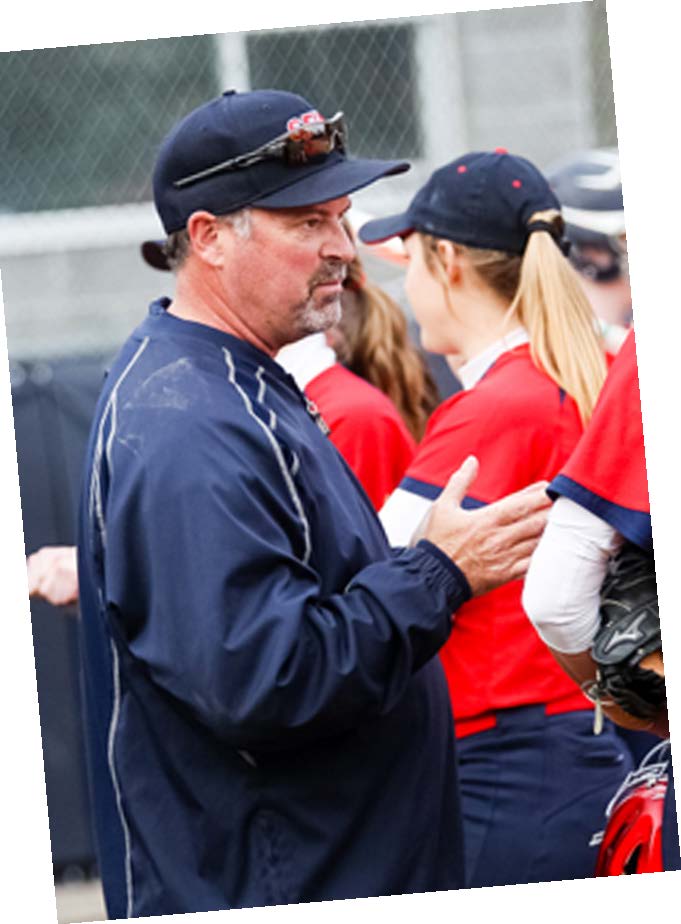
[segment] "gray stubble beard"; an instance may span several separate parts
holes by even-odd
[[[312,278],[309,298],[301,306],[296,315],[297,326],[300,331],[299,337],[328,330],[340,321],[342,312],[341,297],[340,292],[328,294],[320,304],[315,302],[314,295],[315,286],[328,281],[343,280],[347,274],[347,266],[337,261],[331,261]]]
[[[338,324],[341,319],[342,313],[341,292],[331,293],[324,297],[321,303],[315,302],[314,291],[316,286],[329,281],[341,281],[347,276],[347,265],[338,260],[330,260],[310,280],[309,297],[297,307],[294,317],[292,336],[288,342],[293,342],[311,334],[323,332]]]
[[[300,337],[327,330],[339,322],[342,314],[341,299],[340,292],[329,296],[321,305],[316,304],[312,298],[303,304],[297,318],[297,326],[300,331]]]

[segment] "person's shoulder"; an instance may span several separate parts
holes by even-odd
[[[609,364],[608,375],[601,394],[602,401],[611,401],[614,395],[616,400],[621,400],[624,393],[634,394],[638,392],[639,387],[638,380],[638,371],[634,331],[631,329],[618,353],[614,356]]]
[[[212,413],[214,403],[229,401],[225,394],[226,372],[219,364],[219,357],[204,356],[182,348],[182,344],[166,338],[147,338],[136,338],[127,343],[111,367],[107,381],[108,404],[114,406],[117,417],[134,418],[141,426],[145,420],[151,426],[155,421],[170,429],[183,417],[182,427],[186,427]]]
[[[381,391],[370,383],[338,362],[336,362],[313,378],[306,386],[306,392],[315,393],[320,395],[331,396],[344,403],[349,400],[346,396],[350,395],[364,401],[375,401],[385,397]]]
[[[504,415],[513,420],[537,420],[543,415],[554,415],[563,405],[566,399],[565,391],[534,361],[527,343],[502,355],[472,391],[482,406],[494,409],[497,415]]]
[[[324,417],[332,411],[334,417],[344,419],[351,418],[357,421],[386,420],[394,421],[401,420],[396,407],[389,397],[377,387],[340,364],[336,363],[320,374],[307,385],[305,391],[318,406]]]
[[[484,375],[476,387],[483,393],[488,389],[497,389],[510,399],[515,395],[522,394],[528,389],[550,389],[553,383],[546,374],[533,359],[529,344],[523,344],[502,354]]]
[[[245,453],[244,446],[256,446],[265,439],[256,396],[262,387],[253,369],[238,369],[233,376],[220,350],[212,345],[202,350],[193,350],[174,338],[152,338],[128,343],[112,367],[106,403],[100,412],[107,432],[115,431],[115,441],[144,449],[144,455],[157,457],[169,454],[168,461],[198,457],[220,446],[229,454]],[[269,416],[263,408],[261,417]]]
[[[550,422],[558,418],[566,397],[551,379],[535,365],[527,348],[520,347],[503,354],[473,387],[458,392],[442,403],[431,416],[425,438],[443,437],[456,431],[477,434],[480,438],[485,432],[497,439],[502,433],[519,435],[529,430],[546,429]]]
[[[469,421],[477,422],[480,426],[484,420],[499,418],[502,408],[505,415],[521,408],[524,400],[522,396],[527,379],[525,363],[509,362],[504,355],[471,387],[462,389],[441,403],[431,416],[430,423],[432,427],[446,427]]]

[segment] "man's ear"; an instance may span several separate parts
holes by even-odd
[[[221,267],[224,262],[224,255],[220,240],[220,232],[223,226],[219,222],[217,217],[208,211],[200,210],[191,214],[187,222],[186,228],[191,242],[192,251],[199,259],[213,267]]]
[[[455,284],[460,281],[462,273],[462,253],[455,243],[447,239],[438,239],[437,244],[437,253],[444,268],[449,282]]]

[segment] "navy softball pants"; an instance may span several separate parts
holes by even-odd
[[[630,752],[615,731],[614,726],[606,720],[602,734],[593,735],[593,714],[586,710],[547,717],[543,706],[533,706],[497,712],[497,727],[457,740],[464,827],[467,887],[527,883],[592,877],[599,847],[590,845],[593,835],[604,828],[606,806],[633,765]]]

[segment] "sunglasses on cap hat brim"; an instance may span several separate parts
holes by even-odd
[[[192,111],[173,128],[161,145],[154,172],[153,184],[155,204],[167,235],[185,228],[192,213],[201,209],[221,216],[248,207],[270,210],[311,206],[347,196],[381,178],[409,170],[409,162],[352,158],[347,151],[347,130],[342,112],[327,120],[304,98],[284,91],[263,90],[240,93],[229,91]]]
[[[250,167],[267,160],[281,160],[288,166],[299,166],[307,163],[315,158],[328,155],[335,149],[345,153],[347,146],[347,131],[343,114],[340,110],[331,119],[301,124],[253,150],[239,155],[174,181],[175,188],[182,188],[214,175]]]

